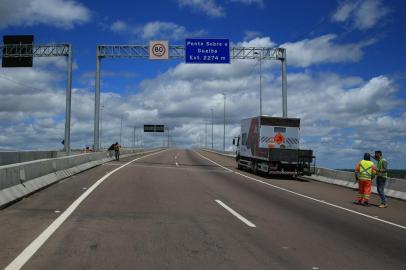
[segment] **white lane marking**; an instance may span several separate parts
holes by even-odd
[[[132,160],[108,173],[97,181],[88,189],[77,199],[56,219],[33,241],[4,269],[7,270],[14,270],[21,269],[28,261],[39,249],[47,240],[63,223],[83,201],[103,182],[110,176],[122,168],[128,165],[137,160],[166,151],[167,149],[158,152],[146,155]]]
[[[216,202],[228,211],[233,215],[236,217],[248,226],[251,227],[256,227],[256,225],[251,222],[247,219],[245,218],[241,215],[225,204],[221,201],[219,200],[215,200]]]
[[[58,210],[55,210],[54,213],[60,213],[62,211]]]
[[[221,165],[220,164],[215,162],[208,158],[195,151],[195,153],[196,153],[203,158],[220,167],[230,172],[234,172],[235,173],[234,171]]]
[[[175,163],[178,168],[179,166],[178,162],[177,161],[176,163]]]
[[[369,215],[350,209],[321,200],[302,194],[291,190],[274,185],[263,181],[243,174],[225,167],[217,163],[206,157],[195,151],[198,155],[207,160],[226,170],[234,173],[243,177],[260,183],[292,194],[323,204],[339,209],[345,211],[358,215],[393,226],[401,229],[405,229],[406,231],[406,226],[405,226],[392,222],[382,219]]]

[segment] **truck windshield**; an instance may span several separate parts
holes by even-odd
[[[286,133],[286,128],[282,127],[274,127],[274,132],[277,133],[279,132]]]
[[[242,145],[246,145],[247,138],[247,134],[246,133],[242,133],[241,143]]]

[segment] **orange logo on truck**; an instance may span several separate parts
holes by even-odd
[[[280,133],[277,133],[274,137],[274,141],[278,144],[280,145],[285,142],[285,137],[281,134],[283,133],[278,132]]]

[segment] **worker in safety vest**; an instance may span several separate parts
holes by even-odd
[[[382,151],[377,150],[379,151],[375,151],[375,155],[374,157],[376,161],[377,159],[377,190],[381,200],[381,205],[380,203],[379,208],[385,208],[387,207],[386,198],[384,192],[384,190],[387,178],[388,162],[383,157]]]
[[[369,153],[365,153],[364,155],[364,159],[359,162],[356,166],[355,171],[356,176],[358,180],[358,199],[355,203],[367,206],[369,206],[368,202],[370,197],[372,184],[372,179],[373,179],[375,175],[377,170],[374,164],[370,159],[370,155]]]

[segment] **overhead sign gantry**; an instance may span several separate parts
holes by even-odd
[[[71,110],[71,99],[72,77],[72,48],[71,44],[60,44],[38,45],[33,45],[33,38],[32,34],[27,36],[3,36],[4,45],[0,45],[0,58],[2,58],[2,67],[32,67],[32,61],[33,57],[60,57],[62,56],[67,58],[67,76],[66,99],[65,133],[64,136],[64,149],[67,155],[69,155],[71,150],[70,147],[70,132]]]
[[[95,93],[95,110],[94,133],[94,145],[97,152],[100,147],[99,129],[100,113],[100,83],[101,61],[104,58],[125,58],[146,59],[150,59],[150,49],[149,45],[98,45],[96,49],[96,70]],[[247,47],[230,47],[228,43],[229,55],[230,59],[259,59],[260,61],[265,60],[277,60],[281,61],[282,94],[282,111],[283,117],[287,117],[287,79],[286,56],[286,48]],[[186,54],[187,47],[184,45],[168,45],[168,59],[184,59],[187,64]],[[220,58],[223,62],[228,59]],[[226,47],[222,45],[217,49]]]

